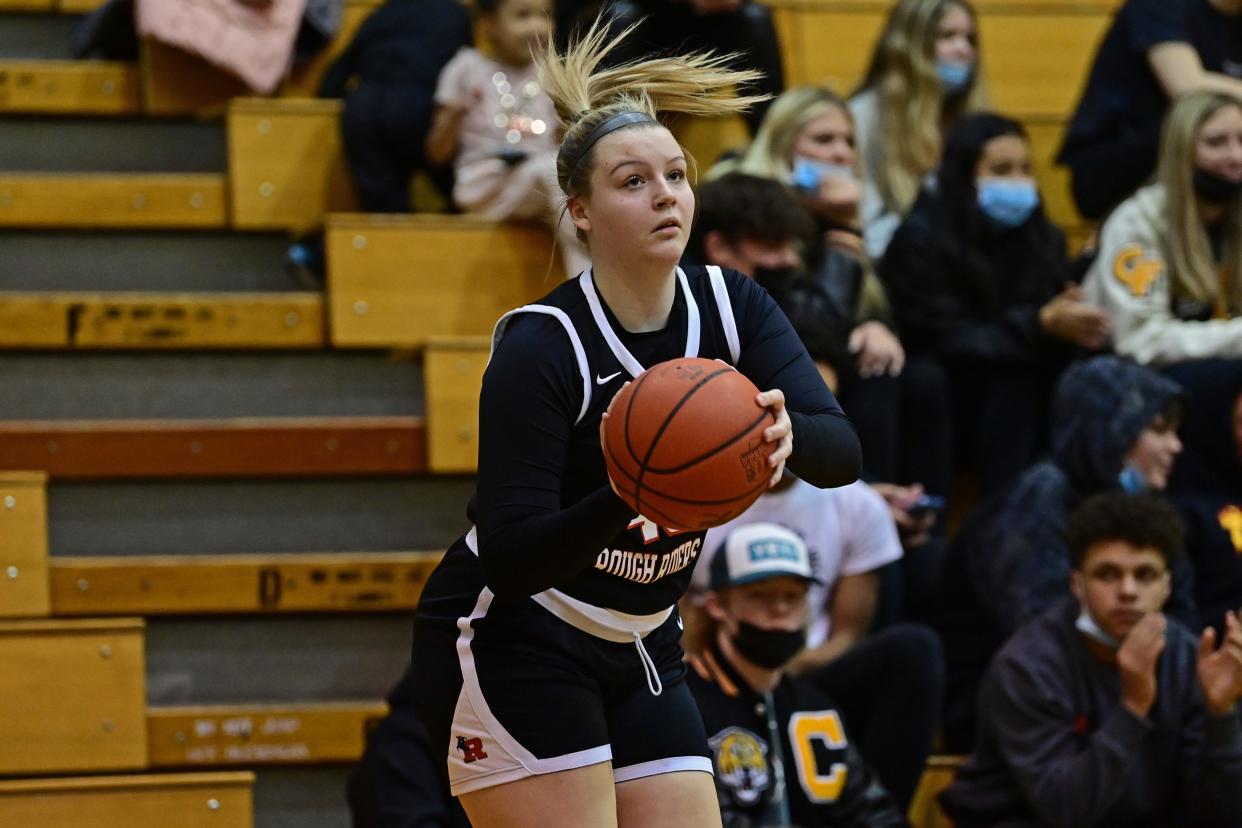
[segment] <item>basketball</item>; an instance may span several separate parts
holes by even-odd
[[[617,395],[604,428],[604,455],[608,474],[620,496],[639,514],[668,529],[699,530],[721,525],[745,511],[765,490],[773,473],[767,461],[776,444],[764,442],[763,431],[776,422],[771,412],[756,403],[757,387],[741,373],[721,361],[698,358],[682,358],[661,363],[644,372]]]

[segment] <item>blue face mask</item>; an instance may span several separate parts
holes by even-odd
[[[962,62],[936,61],[936,70],[944,92],[950,94],[963,92],[969,87],[972,81],[975,67],[973,62]]]
[[[796,189],[805,193],[814,194],[818,193],[820,184],[823,179],[835,177],[857,178],[854,168],[849,166],[834,164],[818,161],[800,156],[795,156],[791,182]]]
[[[1127,464],[1120,473],[1118,477],[1118,483],[1120,488],[1128,494],[1138,494],[1148,490],[1148,484],[1146,479],[1142,472],[1134,465]]]
[[[1034,181],[1027,179],[982,178],[977,180],[978,202],[983,213],[993,222],[1002,227],[1012,228],[1020,226],[1028,220],[1040,204],[1040,197]]]

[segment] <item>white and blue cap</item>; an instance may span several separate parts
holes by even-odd
[[[813,574],[808,550],[804,542],[797,534],[778,524],[759,522],[741,526],[732,530],[711,560],[709,571],[709,587],[714,590],[751,583],[780,576],[791,576],[815,583],[821,583]]]

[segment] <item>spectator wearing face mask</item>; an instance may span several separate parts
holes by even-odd
[[[1031,168],[1030,143],[1020,123],[996,114],[965,115],[950,131],[934,185],[929,183],[893,239],[879,271],[892,301],[902,339],[909,353],[937,360],[949,376],[958,459],[976,469],[983,495],[997,491],[1037,457],[1042,449],[1047,404],[1057,376],[1077,348],[1096,349],[1104,344],[1109,328],[1105,313],[1082,302],[1080,288],[1072,284],[1064,237],[1045,216]]]
[[[866,172],[861,214],[867,249],[874,258],[882,256],[897,226],[916,200],[922,181],[939,163],[945,132],[964,114],[985,108],[986,96],[979,60],[978,32],[974,8],[965,0],[898,0],[874,49],[869,68],[849,104],[857,129],[857,139]]]
[[[846,105],[836,93],[822,87],[804,86],[789,90],[773,103],[752,143],[740,157],[720,163],[707,174],[699,224],[710,219],[708,201],[720,201],[719,215],[735,209],[742,196],[733,194],[748,177],[783,183],[792,191],[815,222],[815,236],[800,244],[801,266],[827,300],[833,311],[832,331],[845,358],[835,363],[843,400],[850,409],[864,449],[866,479],[921,485],[939,497],[947,495],[950,459],[944,449],[949,440],[936,438],[948,421],[943,402],[948,395],[938,368],[907,360],[906,352],[896,334],[888,297],[862,244],[860,209],[864,187],[854,143],[854,121]],[[779,293],[780,289],[769,278],[764,285]]]

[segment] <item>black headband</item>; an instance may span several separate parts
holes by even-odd
[[[583,142],[580,149],[569,165],[569,179],[572,180],[582,159],[600,139],[610,133],[626,126],[637,124],[646,124],[659,125],[658,121],[646,113],[637,111],[624,111],[613,115],[604,120],[591,131]]]

